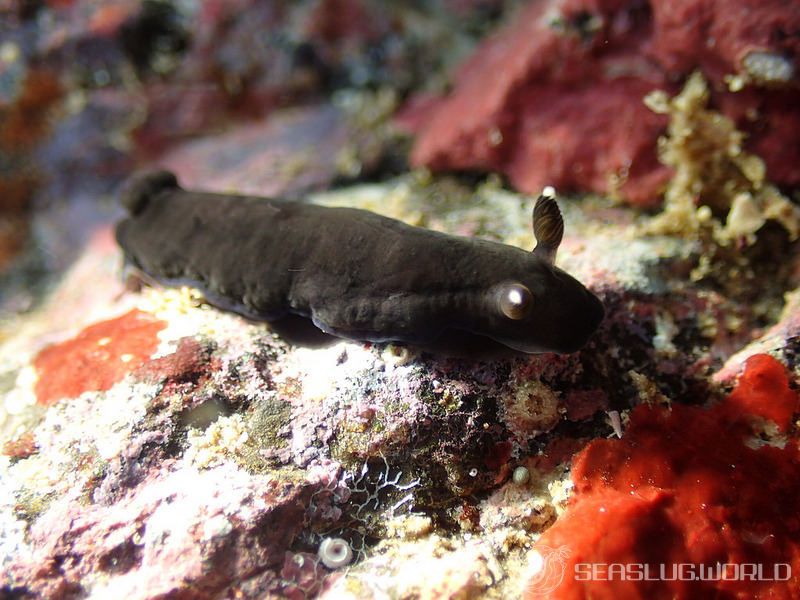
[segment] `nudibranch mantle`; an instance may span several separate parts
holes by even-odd
[[[532,252],[500,243],[450,235],[412,226],[365,210],[322,206],[295,201],[184,191],[173,174],[163,170],[133,177],[124,187],[120,200],[130,215],[117,225],[116,236],[128,262],[163,285],[189,285],[201,289],[210,304],[255,320],[276,321],[290,315],[305,317],[325,333],[359,341],[392,342],[429,346],[453,334],[478,336],[523,353],[575,351],[583,346],[604,317],[603,303],[577,280],[553,264],[563,233],[563,220],[554,198],[540,196],[532,214],[537,246]]]

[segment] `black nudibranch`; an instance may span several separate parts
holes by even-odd
[[[307,318],[323,332],[355,340],[433,346],[449,337],[478,336],[490,345],[493,341],[520,352],[572,352],[583,346],[605,315],[601,301],[571,276],[553,264],[563,233],[563,221],[555,199],[541,196],[533,210],[533,229],[538,243],[532,252],[499,243],[449,235],[412,226],[368,211],[270,199],[183,191],[172,172],[156,172],[132,178],[123,189],[121,200],[130,215],[117,225],[116,236],[128,262],[164,285],[189,285],[201,289],[210,304],[256,320],[276,321],[291,314]]]

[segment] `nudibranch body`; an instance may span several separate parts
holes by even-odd
[[[290,314],[308,318],[323,332],[355,340],[431,346],[451,336],[477,336],[521,352],[572,352],[582,347],[604,317],[601,301],[576,280],[553,264],[563,232],[563,222],[555,200],[542,195],[536,203],[532,222],[538,246],[531,252],[499,243],[449,235],[419,228],[365,210],[330,207],[272,199],[184,191],[170,172],[156,172],[132,178],[121,195],[129,216],[117,225],[117,239],[129,263],[165,285],[189,284],[200,289],[211,304],[256,320],[276,321]]]

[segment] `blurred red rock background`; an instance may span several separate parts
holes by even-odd
[[[533,194],[548,184],[567,190],[615,194],[639,206],[655,206],[671,173],[657,161],[656,140],[666,127],[666,117],[652,113],[641,100],[654,88],[675,92],[689,74],[699,69],[712,85],[712,104],[748,134],[747,149],[764,158],[771,180],[790,189],[800,185],[800,104],[797,73],[800,66],[800,6],[792,2],[749,0],[683,0],[668,2],[567,0],[530,2],[480,46],[458,70],[451,93],[410,106],[401,119],[417,136],[410,162],[437,170],[466,169],[501,171],[516,188]]]

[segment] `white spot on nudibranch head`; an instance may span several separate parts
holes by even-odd
[[[530,311],[533,301],[533,297],[529,289],[520,283],[512,283],[501,290],[501,294],[499,300],[499,310],[507,317],[514,320],[519,320],[525,318]]]

